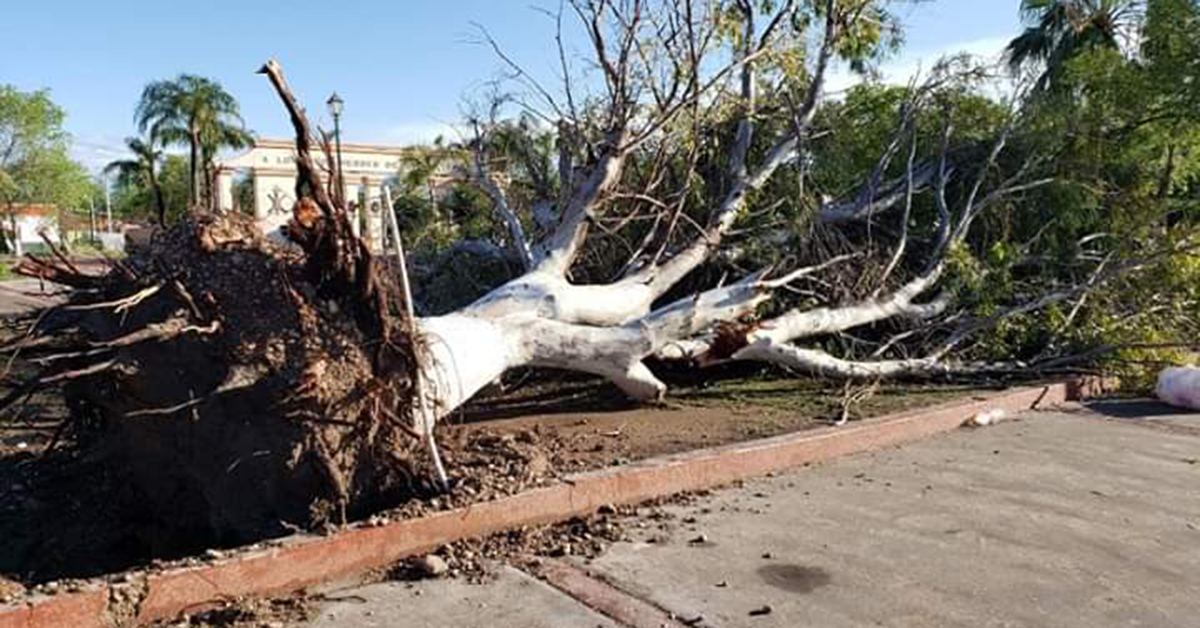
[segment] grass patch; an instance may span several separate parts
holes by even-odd
[[[842,384],[807,378],[767,377],[758,376],[715,379],[706,385],[673,388],[671,399],[685,405],[734,408],[750,406],[765,407],[815,417],[827,417],[841,415],[845,390]],[[980,385],[893,382],[880,384],[875,392],[853,405],[853,411],[862,416],[872,416],[947,401],[981,389]],[[851,390],[864,388],[859,386]]]

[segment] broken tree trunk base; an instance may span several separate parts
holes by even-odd
[[[411,429],[411,393],[404,369],[415,361],[416,342],[393,331],[407,328],[384,307],[364,317],[361,282],[373,283],[374,294],[386,294],[386,275],[363,276],[371,261],[359,262],[353,285],[331,264],[315,274],[311,258],[290,245],[267,242],[248,219],[237,216],[199,217],[157,234],[148,247],[135,251],[103,277],[74,277],[72,270],[45,260],[30,264],[31,270],[80,287],[66,304],[41,313],[25,338],[7,348],[39,368],[7,401],[11,403],[41,388],[60,387],[71,414],[67,424],[88,457],[120,470],[155,529],[186,544],[228,545],[341,522],[425,490],[421,445]],[[393,328],[385,349],[380,341],[380,321]]]

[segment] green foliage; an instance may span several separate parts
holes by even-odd
[[[63,128],[66,113],[53,102],[47,91],[22,92],[9,85],[0,85],[0,211],[10,213],[14,204],[53,204],[63,211],[76,210],[86,203],[93,188],[85,169],[69,157],[70,138]]]
[[[233,196],[237,206],[242,213],[253,214],[255,201],[254,190],[254,178],[251,173],[239,179],[236,179],[233,183]]]
[[[899,18],[888,10],[888,3],[878,0],[837,0],[834,4],[835,20],[844,31],[833,53],[854,71],[863,74],[869,74],[877,64],[899,49],[903,41]],[[817,44],[810,36],[815,25],[825,22],[826,1],[820,0],[802,0],[798,4],[800,10],[780,28],[779,38],[758,60],[759,75],[769,78],[781,76],[790,82],[802,85],[810,79],[807,65],[811,46]],[[717,4],[713,17],[717,35],[734,49],[745,47],[744,34],[748,8],[761,29],[767,21],[773,19],[784,3],[774,0],[754,0],[749,2],[726,2]]]
[[[1081,45],[1053,58],[1051,87],[1028,100],[1017,150],[1026,155],[1047,154],[1038,176],[1054,176],[1055,182],[1030,193],[1018,203],[994,209],[987,224],[1007,223],[1009,242],[1024,242],[1025,253],[1042,261],[1041,267],[1013,269],[1010,275],[1018,292],[1024,286],[1054,287],[1087,281],[1097,261],[1113,264],[1139,260],[1194,236],[1200,212],[1200,114],[1195,106],[1200,82],[1200,4],[1192,0],[1149,0],[1141,13],[1122,6],[1123,28],[1142,32],[1141,54],[1132,56],[1113,45]],[[1196,341],[1200,316],[1200,263],[1192,250],[1156,258],[1143,269],[1106,284],[1081,302],[1076,299],[1010,320],[984,339],[977,348],[985,356],[1032,356],[1103,346],[1120,347],[1105,362],[1133,388],[1146,388],[1162,365],[1187,359],[1186,345]],[[986,280],[975,285],[985,296],[1004,292],[1006,282],[988,258]],[[1100,9],[1116,7],[1117,3],[1095,3]]]
[[[215,154],[223,148],[239,149],[251,145],[253,137],[244,127],[237,101],[215,80],[188,74],[182,74],[174,79],[150,82],[144,89],[135,112],[135,117],[139,130],[167,145],[186,145],[189,149],[190,174],[189,199],[193,204],[200,204],[206,194],[212,194],[206,187]]]
[[[1020,11],[1023,20],[1029,27],[1010,43],[1005,52],[1010,66],[1014,71],[1032,65],[1042,72],[1039,87],[1050,87],[1056,82],[1065,64],[1080,54],[1097,50],[1120,50],[1123,39],[1136,30],[1142,0],[1022,0]]]
[[[124,178],[117,178],[112,197],[114,214],[125,219],[148,223],[157,220],[154,210],[155,204],[154,195],[145,178],[140,177]],[[181,155],[168,154],[163,157],[158,176],[158,181],[163,193],[166,209],[166,217],[168,224],[176,221],[186,214],[188,206],[188,182],[189,176],[187,159]]]

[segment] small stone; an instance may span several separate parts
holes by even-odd
[[[762,558],[765,559],[770,559],[774,556],[769,552],[766,552],[762,554]]]
[[[439,577],[447,572],[449,568],[445,560],[438,556],[434,555],[427,555],[417,561],[417,565],[427,576],[434,577]]]
[[[708,536],[704,534],[701,534],[689,540],[689,544],[704,544],[709,541]]]
[[[752,610],[749,613],[750,616],[763,616],[771,614],[773,612],[773,608],[769,605],[764,605],[760,607]]]
[[[728,582],[723,580],[723,581],[718,582],[715,586],[718,588],[727,588],[728,586]]]
[[[616,509],[613,505],[609,504],[604,504],[597,509],[597,513],[603,515],[611,515],[616,513]]]
[[[218,559],[222,557],[222,553],[218,550],[214,549],[208,549],[205,553],[205,557],[211,559]]]

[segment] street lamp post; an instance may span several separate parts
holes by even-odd
[[[335,91],[328,100],[327,104],[334,121],[334,125],[336,148],[336,158],[337,162],[336,167],[336,176],[339,201],[344,205],[345,201],[345,191],[342,164],[342,154],[340,132],[340,117],[343,111],[344,102]]]

